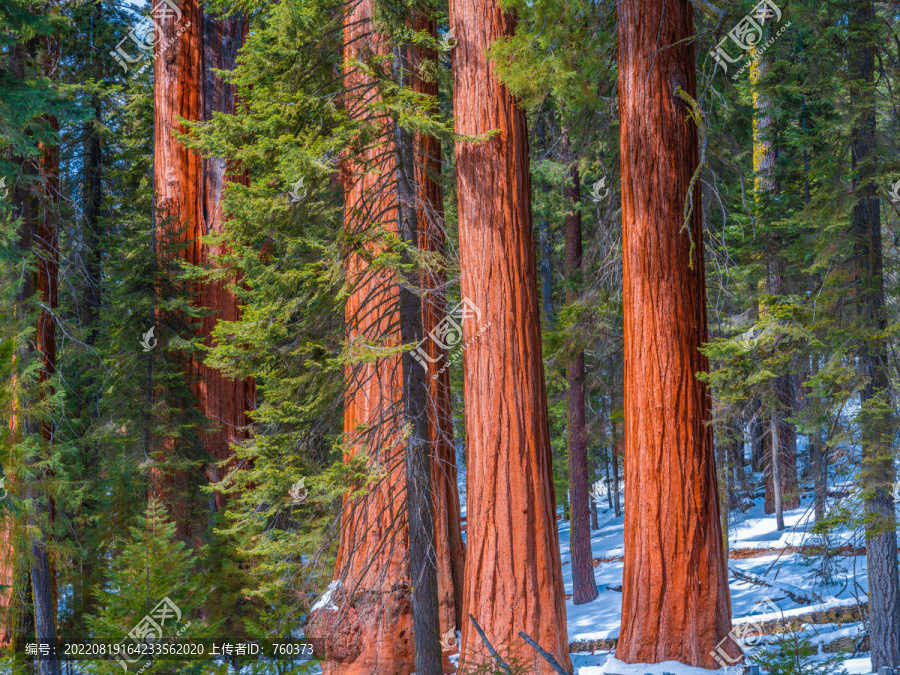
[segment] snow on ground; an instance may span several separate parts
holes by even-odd
[[[734,624],[754,623],[804,614],[866,601],[865,556],[837,556],[830,580],[815,574],[813,559],[796,552],[774,552],[756,557],[732,558],[728,560],[729,568],[767,586],[740,580],[730,575],[730,586]],[[804,497],[799,508],[784,513],[785,530],[778,533],[774,515],[765,515],[763,498],[757,498],[745,513],[737,515],[729,526],[729,549],[779,549],[789,546],[806,546],[817,543],[817,538],[808,531],[813,521],[811,497]],[[569,642],[617,637],[620,628],[622,594],[619,589],[622,581],[623,562],[601,562],[593,571],[600,595],[592,602],[575,607],[571,599],[566,601]],[[616,518],[611,509],[598,509],[599,530],[593,530],[591,538],[593,557],[602,559],[623,555],[624,535],[624,517]],[[860,632],[861,624],[804,626],[802,633],[820,644]],[[607,653],[572,654],[576,675],[600,675],[608,661]],[[572,594],[569,521],[558,521],[564,585],[567,596]],[[626,669],[612,658],[610,671],[624,675],[640,675],[666,672],[681,675],[686,666],[666,664],[666,668],[643,666]],[[869,654],[861,652],[843,664],[851,675],[871,672]],[[860,541],[853,541],[852,531],[831,536],[829,546],[862,545]],[[790,595],[811,600],[810,604],[798,604]],[[712,672],[688,668],[695,675]]]

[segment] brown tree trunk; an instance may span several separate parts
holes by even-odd
[[[450,22],[459,43],[452,53],[455,131],[462,135],[480,135],[499,130],[489,141],[456,143],[462,297],[479,307],[480,319],[463,325],[466,339],[474,339],[464,351],[467,455],[467,551],[464,606],[484,630],[491,644],[524,663],[529,674],[551,675],[551,666],[517,635],[522,630],[571,671],[568,645],[542,357],[535,249],[532,222],[528,145],[525,114],[496,75],[484,51],[496,40],[514,34],[515,18],[504,14],[496,0],[467,3],[450,1]],[[470,622],[463,625],[461,663],[473,665],[491,661],[487,651]]]
[[[202,242],[205,235],[222,233],[225,222],[222,206],[222,191],[227,181],[241,179],[228,173],[225,161],[217,158],[204,159],[178,142],[173,131],[186,131],[177,122],[178,116],[190,120],[209,120],[214,112],[234,112],[234,89],[213,73],[213,69],[232,70],[246,30],[246,21],[241,18],[216,19],[203,12],[197,0],[184,0],[180,19],[170,10],[165,18],[157,17],[163,33],[161,45],[173,40],[154,60],[154,144],[155,150],[154,185],[161,243],[190,242],[180,254],[187,262],[197,265],[215,265],[215,257],[224,251],[220,246],[212,247]],[[195,358],[186,367],[191,372],[191,387],[200,408],[214,428],[202,436],[206,449],[217,461],[234,455],[228,444],[246,438],[249,419],[246,412],[255,406],[254,382],[230,380]],[[195,303],[213,312],[196,323],[195,329],[209,347],[212,343],[211,332],[219,320],[237,321],[240,313],[238,299],[226,288],[228,281],[201,283],[195,289]],[[154,472],[153,488],[172,513],[183,539],[198,543],[203,524],[196,516],[188,514],[179,492],[192,491],[190,477]],[[217,509],[224,505],[224,496],[216,493]],[[209,467],[206,477],[213,482],[217,474]]]
[[[848,70],[855,83],[851,88],[855,107],[851,130],[851,154],[854,192],[858,200],[852,211],[851,234],[854,244],[855,282],[860,336],[856,361],[866,381],[860,395],[860,416],[862,455],[859,477],[863,490],[866,531],[869,592],[870,649],[873,672],[884,666],[895,667],[900,663],[900,589],[898,585],[897,543],[895,505],[890,493],[895,477],[892,448],[894,421],[888,366],[890,357],[884,335],[887,327],[880,210],[874,166],[876,147],[876,112],[873,85],[876,47],[868,33],[877,21],[873,0],[855,0],[849,13],[850,30],[855,37],[850,43]]]
[[[447,357],[447,350],[433,340],[426,340],[424,346],[433,362],[429,364],[428,425],[432,459],[434,506],[434,529],[438,578],[441,636],[455,635],[455,630],[462,628],[464,616],[462,607],[465,563],[465,550],[460,527],[460,507],[450,390],[450,371],[442,367]],[[437,138],[420,133],[416,135],[415,182],[417,191],[419,248],[437,254],[443,260],[446,255],[446,236],[443,189],[436,179],[442,173],[441,143]],[[447,305],[445,292],[446,272],[442,266],[425,271],[422,276],[422,319],[424,334],[431,334],[447,316]],[[414,91],[438,98],[438,83],[417,77],[419,61],[434,61],[438,57],[433,51],[418,46],[412,53],[412,83]],[[436,37],[436,22],[416,16],[415,27]],[[459,650],[455,640],[445,639],[445,657]],[[449,669],[449,660],[444,664]]]
[[[620,469],[618,460],[619,456],[621,441],[614,441],[611,451],[612,457],[613,498],[614,513],[617,518],[621,516],[620,481],[619,482]]]
[[[344,408],[345,460],[366,452],[373,471],[384,475],[368,494],[354,499],[344,496],[339,547],[335,565],[333,610],[314,611],[307,633],[325,640],[328,660],[323,664],[324,675],[408,675],[415,671],[413,623],[408,565],[408,529],[405,504],[406,478],[403,441],[396,431],[403,422],[403,384],[402,357],[391,355],[347,366]],[[372,0],[363,0],[348,10],[344,20],[345,105],[350,116],[367,120],[381,132],[364,150],[345,157],[341,166],[345,206],[344,229],[353,242],[346,264],[346,275],[351,291],[344,309],[351,353],[357,353],[357,344],[395,347],[401,344],[399,290],[396,275],[387,268],[369,265],[369,257],[385,252],[384,235],[400,235],[397,226],[396,161],[391,133],[392,121],[383,113],[370,113],[367,103],[379,100],[375,82],[354,64],[354,60],[387,55],[392,51],[385,36],[374,31],[370,19],[374,8]]]
[[[570,536],[573,583],[573,603],[577,605],[593,601],[598,594],[594,573],[589,520],[589,492],[585,398],[585,353],[581,350],[567,366],[567,372],[569,389],[567,393],[567,432],[570,500],[571,504]],[[573,210],[565,217],[565,243],[567,287],[566,302],[571,303],[577,299],[576,286],[580,287],[580,277],[582,273],[582,227],[580,205],[580,177],[576,164],[570,170],[570,184],[565,191],[565,196],[572,201]]]
[[[698,348],[707,341],[703,241],[699,182],[693,189],[693,210],[687,231],[683,230],[685,200],[699,159],[697,130],[688,115],[689,107],[676,93],[677,88],[696,98],[695,59],[693,42],[693,5],[687,0],[663,3],[656,0],[638,0],[619,4],[618,46],[622,193],[625,342],[626,485],[629,493],[640,500],[639,507],[630,507],[625,516],[625,561],[623,581],[622,625],[616,658],[627,663],[657,663],[668,660],[710,669],[719,667],[711,653],[731,629],[730,599],[720,523],[708,390],[695,376],[710,367]],[[738,647],[727,639],[728,650],[738,657]]]

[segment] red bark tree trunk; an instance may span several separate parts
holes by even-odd
[[[414,640],[408,567],[408,528],[405,504],[404,444],[395,431],[402,420],[403,381],[400,355],[392,355],[347,366],[344,427],[347,460],[364,451],[373,470],[382,472],[383,477],[366,496],[351,499],[349,493],[344,497],[339,548],[334,573],[334,611],[315,611],[310,621],[312,633],[325,640],[328,660],[322,665],[324,675],[408,675],[414,671]],[[345,103],[349,115],[378,125],[381,134],[362,151],[346,157],[341,166],[345,200],[345,229],[364,251],[351,251],[346,263],[346,275],[352,290],[345,309],[350,349],[355,354],[366,345],[396,346],[400,344],[399,286],[393,270],[370,264],[370,257],[385,252],[382,234],[397,235],[397,196],[394,181],[396,163],[389,117],[381,113],[371,113],[368,104],[378,99],[375,81],[360,71],[353,61],[391,52],[386,36],[372,31],[373,0],[363,0],[348,10],[344,23]]]
[[[192,242],[179,254],[189,262],[198,265],[215,265],[215,257],[223,250],[203,244],[204,235],[221,232],[225,222],[221,200],[226,181],[239,179],[228,175],[224,160],[212,158],[204,159],[178,142],[173,131],[186,131],[177,122],[178,116],[190,120],[208,120],[216,112],[234,112],[234,91],[213,73],[213,69],[232,69],[246,29],[246,22],[240,18],[216,19],[204,14],[197,0],[186,0],[180,5],[181,17],[169,10],[164,18],[157,16],[163,35],[154,63],[155,154],[154,181],[157,209],[163,229],[160,239],[165,242]],[[245,412],[255,406],[254,382],[229,380],[197,359],[186,365],[191,372],[191,386],[202,412],[216,427],[203,438],[207,451],[216,459],[226,459],[234,455],[228,444],[246,437],[250,420]],[[196,305],[215,311],[197,323],[196,329],[208,345],[212,344],[211,332],[219,320],[236,320],[240,313],[238,300],[226,287],[227,281],[199,284],[196,289]],[[186,476],[172,475],[164,478],[156,473],[153,490],[159,494],[177,522],[182,538],[195,540],[202,525],[187,515],[178,494],[189,482]],[[219,477],[213,467],[208,467],[207,476],[212,483]],[[216,503],[219,508],[224,504],[223,495],[216,493]]]
[[[621,632],[616,657],[626,663],[657,663],[668,660],[711,669],[719,667],[710,654],[731,629],[730,599],[719,517],[719,503],[710,414],[710,395],[695,373],[708,370],[708,360],[697,350],[707,339],[702,223],[699,185],[695,186],[688,232],[683,230],[683,208],[693,173],[699,163],[697,130],[688,116],[689,106],[675,93],[677,87],[696,97],[694,46],[685,40],[693,34],[693,6],[687,1],[638,0],[619,3],[618,47],[623,230],[625,344],[626,486],[631,499],[625,513],[625,556]],[[737,657],[737,646],[728,640],[730,653]]]
[[[571,671],[568,647],[542,357],[527,134],[525,115],[496,75],[484,52],[495,40],[512,35],[516,21],[493,0],[468,3],[450,0],[450,22],[459,43],[453,52],[455,132],[468,136],[499,130],[489,141],[456,143],[462,297],[477,306],[481,316],[463,322],[464,339],[471,342],[464,351],[467,455],[467,546],[464,611],[473,615],[495,647],[525,664],[527,672],[549,675],[553,670],[517,633],[525,632]],[[486,649],[470,622],[463,624],[461,662],[471,665],[491,661]]]

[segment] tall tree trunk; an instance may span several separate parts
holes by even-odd
[[[434,505],[434,524],[439,596],[441,637],[453,633],[463,625],[464,615],[462,606],[465,562],[465,550],[460,527],[460,507],[450,389],[450,371],[442,367],[447,357],[447,350],[433,340],[427,340],[424,347],[434,362],[429,364],[428,425],[432,458]],[[446,236],[443,190],[437,178],[442,173],[441,144],[436,137],[418,133],[415,140],[415,165],[418,212],[419,248],[439,255],[442,261],[446,256]],[[422,321],[424,334],[431,334],[447,316],[445,268],[439,267],[422,273]],[[417,76],[419,61],[434,61],[438,57],[432,50],[418,47],[412,51],[412,83],[414,91],[438,98],[438,85],[436,80],[427,81]],[[436,37],[436,22],[417,15],[414,26]],[[455,645],[445,650],[445,657],[459,649],[454,640],[444,640],[444,645]]]
[[[533,674],[551,675],[551,666],[517,634],[524,631],[565,668],[572,669],[568,646],[542,355],[527,135],[525,114],[496,75],[484,51],[496,40],[514,34],[515,18],[504,14],[496,0],[467,3],[450,1],[450,23],[459,41],[452,53],[455,131],[467,137],[500,131],[484,143],[456,142],[462,296],[480,309],[480,322],[469,321],[463,328],[468,340],[484,325],[486,329],[464,351],[467,454],[467,551],[464,603],[493,645],[503,646]],[[469,622],[463,625],[461,663],[471,665],[490,661],[489,654]]]
[[[855,269],[860,334],[857,361],[866,382],[860,396],[861,412],[862,458],[859,479],[863,488],[866,531],[869,591],[870,650],[873,672],[884,666],[895,667],[900,663],[900,591],[898,587],[897,543],[895,505],[890,494],[894,477],[892,449],[893,408],[888,371],[889,356],[884,334],[886,330],[885,299],[880,205],[875,182],[876,122],[874,91],[875,49],[870,32],[877,21],[874,3],[870,0],[855,0],[849,13],[851,34],[848,70],[853,80],[851,91],[855,104],[850,137],[854,192],[858,200],[852,211],[851,234],[854,245]]]
[[[612,492],[612,486],[610,472],[610,466],[612,459],[613,446],[611,445],[608,452],[604,453],[604,463],[606,476],[607,500],[609,509],[613,509]]]
[[[776,516],[777,530],[782,532],[784,528],[782,496],[782,491],[781,463],[775,455],[781,449],[780,434],[780,421],[777,416],[773,416],[771,422],[772,446],[772,457],[771,462],[772,472],[773,500],[774,512]]]
[[[539,224],[541,260],[540,269],[542,301],[546,326],[552,329],[555,321],[552,294],[552,252],[550,222],[546,219],[542,219]]]
[[[611,448],[612,460],[613,494],[613,499],[614,513],[616,518],[621,517],[621,510],[620,487],[619,474],[620,470],[618,460],[621,442],[623,441],[615,440]]]
[[[686,0],[663,3],[656,0],[619,2],[618,46],[622,193],[625,344],[626,483],[630,494],[640,499],[640,508],[629,508],[625,518],[625,554],[621,632],[616,658],[628,663],[657,663],[673,659],[691,666],[716,669],[712,652],[731,629],[730,598],[720,524],[709,393],[695,373],[710,369],[699,349],[707,340],[700,183],[693,187],[693,208],[687,232],[684,228],[684,206],[699,159],[698,134],[677,88],[696,98],[693,17],[693,5]],[[726,649],[740,654],[731,640]]]
[[[411,597],[415,643],[415,672],[420,675],[442,675],[437,573],[433,514],[432,471],[433,465],[429,457],[428,402],[429,388],[425,377],[431,373],[422,367],[414,351],[406,351],[402,358],[402,369],[404,416],[408,430],[405,453]],[[417,222],[417,196],[413,135],[406,129],[395,123],[394,139],[397,173],[397,192],[399,231],[400,237],[407,247],[402,256],[406,264],[411,264],[413,258],[408,251],[418,249],[420,232]],[[422,324],[422,304],[420,300],[418,278],[408,277],[399,288],[401,343],[417,344],[423,339]],[[395,82],[401,87],[408,87],[411,69],[406,45],[394,46],[393,71]]]
[[[58,304],[58,269],[59,265],[57,213],[59,186],[59,147],[41,143],[42,213],[38,219],[32,247],[37,259],[37,273],[34,287],[42,306],[38,318],[34,341],[34,349],[41,362],[39,378],[40,397],[44,400],[53,396],[52,379],[56,371],[56,344],[54,311]],[[35,635],[38,641],[53,641],[56,637],[57,595],[55,566],[45,540],[47,525],[54,521],[54,499],[47,489],[50,474],[43,470],[37,473],[41,482],[30,482],[27,492],[32,510],[29,516],[31,563],[32,595],[34,607]],[[52,417],[41,421],[39,425],[27,418],[24,426],[29,435],[41,435],[46,453],[52,452],[54,440],[54,425]],[[38,656],[38,672],[42,675],[60,675],[60,663],[57,655],[52,653],[48,656]],[[58,124],[55,118],[46,118],[53,132],[58,134]]]
[[[224,251],[221,246],[211,247],[203,242],[204,235],[221,233],[225,224],[222,202],[222,191],[227,180],[240,180],[239,176],[230,175],[225,161],[217,158],[201,158],[198,153],[186,149],[174,138],[173,131],[184,131],[177,122],[178,116],[190,120],[209,120],[215,112],[233,113],[235,105],[233,87],[223,82],[212,70],[232,70],[246,30],[246,20],[242,18],[216,19],[202,11],[198,0],[184,0],[180,19],[171,11],[157,22],[162,26],[163,45],[170,39],[175,40],[154,62],[155,155],[154,184],[157,208],[161,219],[160,243],[191,242],[180,254],[187,262],[197,265],[215,265],[215,258]],[[234,456],[229,444],[246,438],[250,420],[245,412],[255,406],[255,390],[253,381],[228,380],[198,359],[186,365],[191,372],[191,387],[202,412],[215,427],[203,436],[205,448],[218,461]],[[211,332],[219,320],[237,321],[240,313],[238,300],[226,287],[229,281],[221,280],[196,286],[195,304],[214,311],[197,322],[195,329],[209,347],[212,343]],[[195,515],[188,513],[181,492],[192,492],[192,478],[175,474],[164,477],[157,471],[153,488],[173,514],[183,539],[198,543],[203,524]],[[224,506],[224,496],[216,493],[217,508]],[[206,477],[213,482],[216,474],[209,468]]]
[[[770,450],[769,462],[765,477],[765,513],[775,512],[775,492],[779,492],[782,508],[791,509],[799,507],[799,489],[797,481],[795,435],[793,427],[784,420],[791,415],[792,391],[791,375],[782,373],[775,379],[775,398],[780,427],[777,434],[772,433],[771,439],[779,438],[779,447]],[[758,85],[768,72],[769,62],[767,58],[761,58],[751,64],[750,80],[753,86],[753,101],[755,109],[753,128],[755,187],[757,199],[761,201],[780,191],[774,172],[778,152],[773,138],[774,128],[773,104],[768,94],[760,90]],[[775,235],[772,242],[766,285],[767,292],[778,297],[784,293],[783,264],[779,256],[781,238]],[[774,490],[772,479],[775,461],[779,463],[778,471],[781,481],[778,491]]]
[[[570,506],[571,511],[570,528],[571,559],[573,580],[573,603],[577,605],[593,601],[598,594],[592,561],[591,534],[589,523],[589,492],[585,398],[585,351],[580,351],[567,365],[568,386],[567,399],[567,430]],[[566,302],[572,304],[577,298],[576,286],[580,288],[582,269],[582,227],[580,205],[580,179],[577,163],[570,168],[570,184],[565,191],[565,196],[572,201],[572,210],[565,218],[565,243],[567,287]]]

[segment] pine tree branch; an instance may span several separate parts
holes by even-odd
[[[523,632],[519,631],[518,635],[524,639],[528,643],[548,662],[555,671],[561,675],[573,675],[564,670],[552,655],[547,652],[536,643],[533,639]]]
[[[489,653],[508,675],[512,675],[512,672],[510,668],[502,659],[490,643],[482,629],[474,618],[474,617],[470,612],[469,617],[475,628],[489,652]]]

